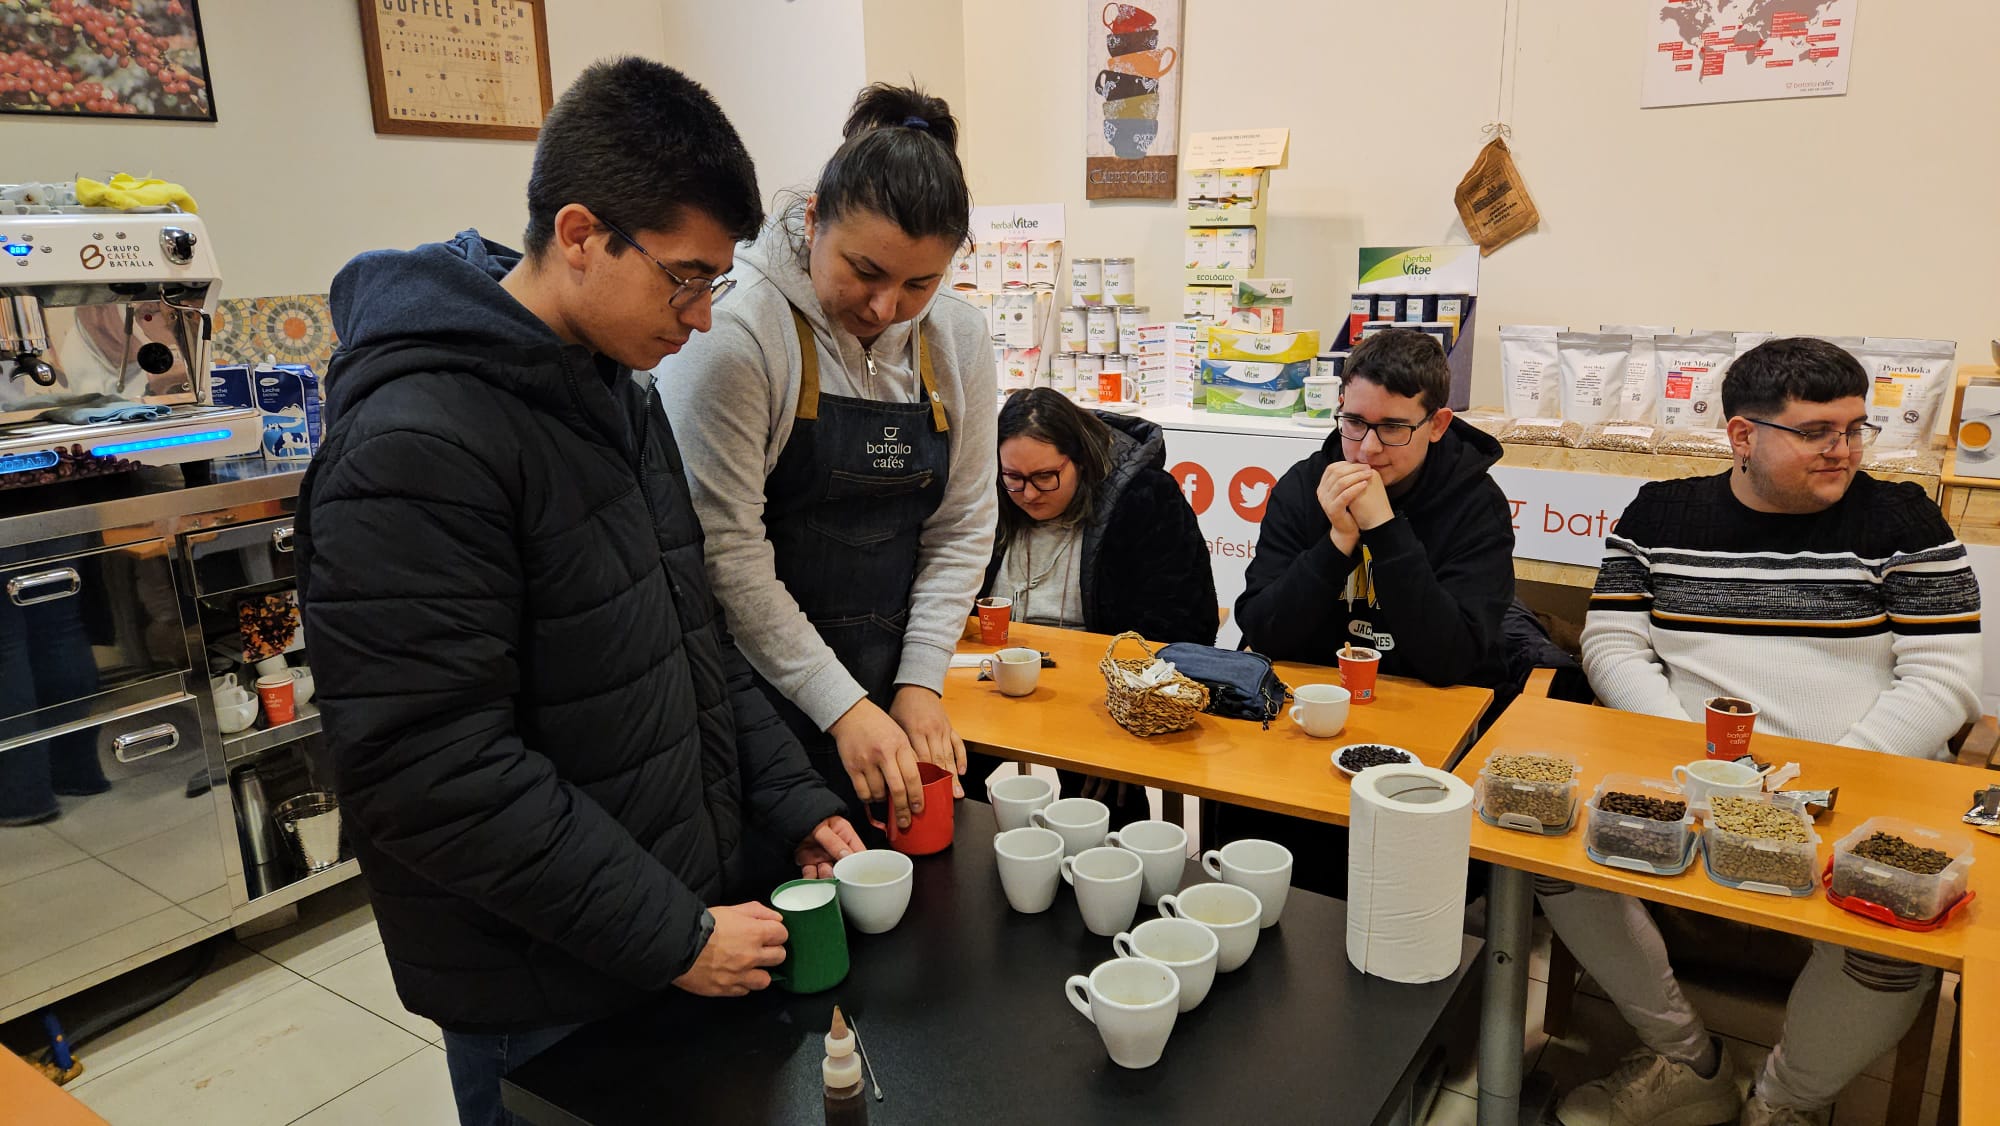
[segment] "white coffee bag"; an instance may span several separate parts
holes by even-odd
[[[1598,423],[1616,417],[1616,411],[1624,392],[1625,374],[1632,338],[1624,334],[1565,332],[1557,336],[1562,386],[1562,415],[1566,420],[1588,424]]]
[[[1498,329],[1501,345],[1503,384],[1503,407],[1511,418],[1560,418],[1562,413],[1561,376],[1557,335],[1568,330],[1563,326],[1530,325],[1503,325]]]
[[[1737,352],[1735,334],[1726,331],[1655,336],[1655,361],[1659,371],[1660,424],[1671,429],[1709,429],[1722,427],[1721,388],[1723,374]]]
[[[1601,324],[1599,333],[1627,334],[1632,338],[1626,362],[1624,391],[1613,417],[1617,420],[1650,424],[1658,421],[1660,381],[1656,377],[1654,338],[1659,335],[1673,335],[1677,330],[1672,326]]]
[[[1956,342],[1945,340],[1869,337],[1855,354],[1871,377],[1872,385],[1868,403],[1869,421],[1883,429],[1876,446],[1881,449],[1903,449],[1929,445],[1941,406],[1954,387]]]

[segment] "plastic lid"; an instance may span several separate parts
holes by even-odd
[[[830,1032],[823,1038],[826,1057],[822,1063],[822,1077],[826,1087],[836,1089],[858,1086],[862,1081],[863,1067],[856,1050],[855,1038],[836,1006]]]

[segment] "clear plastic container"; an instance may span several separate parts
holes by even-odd
[[[1606,775],[1586,804],[1585,847],[1592,859],[1609,866],[1663,875],[1676,874],[1692,863],[1695,819],[1682,789],[1671,781],[1647,778],[1628,773]],[[1682,804],[1683,814],[1678,820],[1662,821],[1629,814],[1606,812],[1599,807],[1605,795],[1613,791]]]
[[[1770,840],[1718,828],[1712,810],[1703,832],[1704,863],[1710,877],[1724,886],[1786,896],[1811,895],[1817,888],[1816,852],[1820,840],[1808,815],[1766,795],[1743,795],[1739,799],[1768,806],[1797,821],[1804,828],[1807,840],[1801,842]]]
[[[1835,844],[1830,889],[1837,897],[1861,900],[1885,907],[1902,919],[1921,922],[1937,918],[1966,893],[1974,857],[1972,843],[1962,836],[1943,833],[1903,819],[1877,816],[1867,820]],[[1939,872],[1928,876],[1853,853],[1854,847],[1878,832],[1890,834],[1916,846],[1943,851],[1953,859]]]
[[[1482,819],[1495,826],[1536,833],[1555,834],[1567,831],[1572,825],[1576,815],[1579,765],[1573,757],[1549,752],[1502,749],[1489,756],[1478,775],[1476,790],[1477,809]],[[1549,759],[1561,766],[1566,781],[1532,781],[1493,773],[1494,761],[1505,756]]]

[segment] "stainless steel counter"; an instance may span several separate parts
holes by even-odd
[[[318,755],[319,715],[307,706],[292,723],[222,734],[209,684],[243,657],[238,631],[238,604],[286,593],[296,587],[290,528],[304,469],[241,459],[155,468],[67,484],[0,491],[0,909],[0,1021],[26,1012],[280,907],[356,873],[352,860],[315,873],[270,857],[275,831],[265,818],[260,849],[246,843],[232,784],[254,769],[271,801],[327,785]]]

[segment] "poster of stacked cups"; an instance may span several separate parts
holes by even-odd
[[[1183,0],[1143,0],[1139,3],[1088,4],[1086,8],[1087,73],[1086,106],[1086,199],[1172,199],[1177,197],[1177,154]]]

